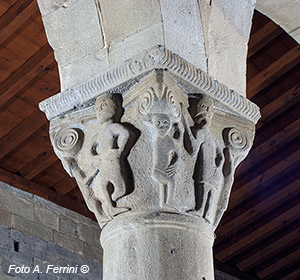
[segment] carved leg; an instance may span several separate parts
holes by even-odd
[[[215,211],[214,211],[212,203],[214,198],[215,193],[213,189],[211,189],[208,191],[207,200],[204,208],[205,210],[203,216],[208,222],[212,223],[213,221],[213,216]]]
[[[120,176],[115,176],[111,181],[111,182],[114,186],[114,190],[111,196],[113,201],[115,201],[126,194],[126,186],[122,176],[120,172],[118,175],[119,175]]]
[[[204,216],[204,212],[207,204],[208,195],[209,191],[209,189],[206,185],[205,183],[200,183],[199,186],[200,189],[202,186],[203,191],[202,189],[202,203],[200,209],[197,211],[195,211],[195,214],[202,217]]]

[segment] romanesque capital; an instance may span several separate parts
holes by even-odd
[[[254,135],[254,122],[238,114],[227,104],[234,103],[232,99],[225,104],[207,92],[200,92],[186,80],[174,75],[167,69],[153,69],[119,88],[101,93],[83,106],[51,121],[50,134],[55,151],[69,175],[75,178],[89,208],[94,214],[102,227],[114,219],[138,214],[153,213],[172,213],[199,218],[214,231],[227,207],[236,167],[246,156],[251,146]],[[217,89],[214,93],[219,94]]]

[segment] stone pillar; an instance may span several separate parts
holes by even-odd
[[[186,12],[187,19],[193,10],[198,23],[192,22],[202,30],[198,2],[192,11],[188,3],[179,10],[167,1],[161,1],[161,7],[156,7],[157,1],[141,1],[150,9],[137,5],[136,14],[144,14],[145,20],[134,22],[121,33],[122,23],[129,21],[125,14],[106,0],[84,2],[97,4],[95,9],[79,0],[64,3],[65,8],[82,4],[80,12],[90,7],[90,18],[82,24],[90,23],[93,16],[98,13],[102,28],[103,49],[114,51],[119,45],[113,43],[114,38],[123,38],[125,32],[129,36],[120,43],[129,53],[118,53],[126,58],[115,62],[98,74],[42,102],[40,106],[50,121],[50,137],[55,151],[69,175],[75,178],[89,208],[95,215],[102,229],[100,240],[104,250],[104,280],[148,280],[165,279],[214,280],[212,248],[215,230],[227,206],[236,167],[246,156],[254,139],[255,124],[259,117],[259,108],[244,97],[207,74],[207,68],[200,70],[202,56],[190,57],[193,45],[191,41],[180,47],[181,42],[171,41],[177,37],[184,38],[184,32],[171,30],[163,32],[163,36],[169,35],[168,40],[160,35],[161,25],[156,23],[158,10],[162,9],[165,30],[172,27],[167,25],[168,13],[164,14],[164,5],[173,8],[171,17],[181,16],[182,24],[187,20],[181,14]],[[54,41],[53,28],[61,29],[48,21],[58,13],[66,15],[69,11],[61,8],[45,13],[47,0],[39,0],[50,41]],[[147,40],[149,33],[166,40],[164,46],[155,46],[135,45],[133,50],[129,39],[134,28],[138,38]],[[77,70],[69,73],[68,82],[74,82],[72,75],[82,67],[83,73],[90,60],[93,70],[102,68],[90,59],[94,55],[84,56],[69,64]],[[68,55],[77,55],[92,46],[82,42],[82,48]],[[113,17],[118,28],[106,25]],[[57,56],[67,50],[54,47]],[[150,27],[149,32],[142,28],[143,23]],[[117,21],[118,12],[126,16]],[[181,52],[181,57],[166,47]],[[192,64],[193,59],[200,63],[197,67]],[[196,49],[201,52],[201,41]],[[64,60],[65,52],[57,61]],[[96,33],[98,24],[92,25]],[[67,21],[64,16],[60,21]]]

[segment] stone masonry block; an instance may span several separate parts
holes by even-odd
[[[55,52],[55,56],[60,66],[61,67],[71,63],[100,49],[104,47],[102,33],[97,10],[96,3],[94,0],[77,0],[75,1],[68,1],[69,5],[58,9],[44,16],[43,19],[46,29],[46,33],[49,41]]]
[[[84,82],[108,68],[109,63],[108,60],[108,53],[107,48],[103,48],[103,49],[96,51],[92,54],[88,55],[69,64],[60,68],[60,74],[62,86],[62,90],[70,88],[80,83]]]
[[[13,215],[13,225],[14,229],[18,230],[33,236],[41,239],[44,240],[52,242],[53,240],[53,230],[50,228],[43,225],[39,223],[34,222],[27,219],[19,216],[17,215]]]
[[[97,247],[94,246],[86,243],[84,243],[84,253],[86,256],[96,260],[99,260],[101,263],[103,260],[103,250],[101,248]]]
[[[83,224],[79,223],[78,226],[78,234],[80,239],[85,242],[89,244],[94,245],[98,247],[100,247],[100,240],[99,242],[100,236],[100,227],[98,226],[90,225],[90,226]]]
[[[59,226],[58,231],[67,235],[70,235],[74,237],[78,237],[77,226],[77,222],[71,218],[66,216],[61,215],[60,217],[59,215]]]
[[[48,244],[47,241],[42,240],[38,238],[25,234],[22,232],[12,229],[10,233],[12,240],[19,243],[18,246],[18,252],[25,255],[29,253],[30,252],[32,252],[32,256],[40,258],[44,258],[46,252],[48,248]]]
[[[117,0],[113,1],[109,0],[99,0],[103,21],[103,27],[105,35],[106,40],[108,45],[115,43],[135,34],[148,27],[155,24],[161,23],[161,17],[160,12],[159,1],[155,0],[147,0],[143,1],[135,0]]]
[[[32,220],[34,219],[34,206],[33,202],[28,199],[27,198],[17,194],[15,194],[11,191],[2,191],[1,189],[0,194],[0,209],[1,209],[14,214],[19,215],[27,219]]]
[[[10,229],[8,227],[1,225],[0,226],[0,247],[4,247],[10,249],[14,248],[13,247],[12,245],[13,243],[13,242],[9,235],[10,235]]]
[[[119,42],[118,42],[111,46],[109,54],[109,60],[110,66],[116,65],[123,61],[127,60],[141,52],[151,48],[156,45],[163,45],[164,42],[163,37],[163,33],[161,24],[156,24],[141,31]]]
[[[187,1],[175,0],[161,0],[161,6],[165,40],[165,44],[168,49],[180,55],[180,56],[204,71],[206,71],[206,57],[202,24],[198,1],[196,0]]]
[[[8,227],[11,227],[12,223],[12,214],[6,211],[2,210],[0,210],[0,224]]]
[[[74,252],[79,252],[83,253],[83,242],[80,240],[67,235],[56,232],[54,232],[54,243],[65,248],[70,250]]]
[[[49,209],[45,208],[45,206],[39,203],[35,205],[34,212],[34,218],[35,222],[40,223],[55,230],[59,229],[58,228],[58,217],[57,213],[54,212]]]

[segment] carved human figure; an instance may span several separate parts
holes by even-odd
[[[125,127],[118,123],[112,122],[116,112],[116,105],[111,96],[106,95],[98,97],[93,108],[95,109],[98,125],[97,129],[98,131],[97,138],[92,147],[92,153],[95,155],[93,164],[97,169],[98,171],[94,179],[94,193],[96,198],[101,202],[104,213],[110,218],[116,215],[129,210],[128,208],[120,208],[114,206],[114,202],[126,194],[126,186],[121,168],[122,155],[129,138],[129,133]]]
[[[172,126],[171,121],[168,115],[164,114],[154,114],[152,118],[152,123],[155,129],[156,133],[156,137],[154,145],[153,164],[153,178],[158,181],[161,185],[160,192],[160,203],[161,207],[175,209],[174,197],[175,181],[174,175],[175,176],[177,167],[178,159],[178,152],[175,143],[174,138],[170,136]]]
[[[99,224],[101,224],[105,221],[107,221],[107,217],[103,216],[103,212],[101,206],[101,202],[95,198],[93,190],[90,185],[95,174],[91,175],[90,177],[79,167],[78,162],[78,155],[82,148],[84,141],[84,135],[83,131],[77,128],[68,128],[58,131],[55,135],[53,143],[58,156],[62,161],[63,166],[70,176],[75,178],[80,189],[86,202],[87,206],[95,215]]]
[[[102,225],[108,221],[108,218],[106,217],[102,207],[101,202],[95,196],[93,188],[91,188],[91,184],[95,176],[97,175],[98,171],[96,171],[96,173],[90,177],[88,177],[85,173],[78,165],[78,164],[73,157],[72,159],[69,159],[69,163],[71,171],[71,176],[75,178],[78,185],[88,207],[90,211],[94,213],[99,225]]]
[[[216,206],[213,202],[218,198],[224,177],[222,172],[224,161],[224,156],[223,151],[224,147],[219,140],[219,139],[212,134],[209,129],[213,115],[213,100],[204,94],[197,103],[197,112],[194,119],[194,127],[190,128],[185,119],[183,120],[186,131],[189,137],[192,148],[192,154],[197,154],[197,158],[195,167],[194,178],[196,187],[195,191],[196,197],[196,209],[195,214],[201,216],[213,224],[214,217],[216,210]]]
[[[250,148],[248,138],[246,134],[240,130],[235,128],[228,128],[223,131],[223,135],[225,144],[224,154],[225,162],[223,167],[224,181],[221,192],[218,199],[216,212],[213,224],[214,228],[218,226],[223,214],[227,208],[229,200],[231,189],[234,179],[234,173],[236,169],[239,164],[246,156]]]

